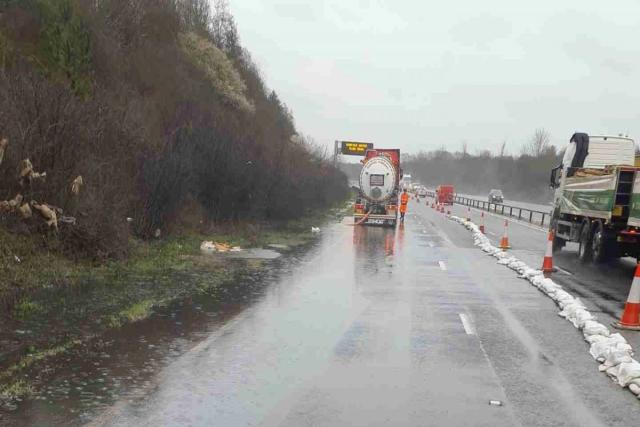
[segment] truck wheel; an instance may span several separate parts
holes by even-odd
[[[591,261],[592,257],[592,243],[591,245],[592,238],[591,227],[589,221],[585,221],[581,228],[579,244],[578,255],[580,262],[585,263]]]
[[[597,221],[594,230],[592,241],[592,248],[593,262],[598,263],[606,262],[615,256],[615,242],[606,232],[601,221]]]

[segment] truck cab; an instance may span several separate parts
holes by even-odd
[[[454,189],[453,185],[439,185],[436,189],[436,199],[439,204],[453,205],[454,199]]]

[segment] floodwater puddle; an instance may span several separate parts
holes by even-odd
[[[108,332],[49,361],[36,372],[27,372],[26,379],[41,377],[49,371],[54,372],[44,381],[40,381],[32,397],[20,402],[16,411],[0,413],[0,425],[82,425],[88,422],[97,414],[119,402],[131,403],[146,396],[155,386],[157,373],[174,360],[187,352],[249,306],[262,298],[269,284],[299,261],[298,248],[285,257],[273,249],[253,249],[223,255],[238,261],[265,260],[266,264],[259,269],[248,269],[219,288],[215,294],[204,292],[160,308],[154,308],[154,313],[147,319],[128,324]],[[188,281],[191,275],[193,280],[201,280],[207,272],[183,272],[175,280]]]
[[[281,256],[281,253],[277,251],[272,249],[258,248],[251,248],[247,249],[243,249],[242,251],[234,252],[229,252],[222,255],[227,258],[238,259],[275,259]]]

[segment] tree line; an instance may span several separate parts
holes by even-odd
[[[56,237],[70,255],[88,254],[96,258],[125,255],[130,232],[146,238],[188,224],[213,224],[229,221],[278,221],[291,219],[334,203],[346,196],[346,177],[331,162],[313,140],[298,133],[291,110],[264,81],[248,50],[241,45],[238,31],[226,0],[165,0],[0,0],[0,138],[8,142],[0,169],[0,200],[10,200],[19,193],[24,199],[45,203],[77,221],[74,226],[62,227]],[[25,184],[18,179],[17,164],[28,158],[36,171],[46,173],[46,179]],[[6,212],[0,214],[3,223],[28,233],[50,230],[34,230],[35,225]],[[76,177],[83,177],[81,191],[70,191]]]
[[[550,144],[550,135],[543,129],[537,129],[527,142],[521,148],[519,154],[513,155],[507,154],[507,146],[504,142],[496,154],[488,150],[483,150],[473,154],[469,153],[464,143],[462,149],[452,152],[443,147],[435,150],[404,156],[403,161],[403,171],[411,174],[413,179],[431,187],[441,184],[453,184],[457,192],[479,195],[487,195],[490,189],[501,189],[507,199],[537,202],[548,202],[553,195],[549,187],[550,170],[561,162],[563,152],[558,151],[554,145]]]

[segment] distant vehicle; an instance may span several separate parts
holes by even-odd
[[[395,226],[397,221],[398,202],[401,172],[400,165],[400,149],[371,149],[366,151],[359,179],[359,193],[354,206],[354,222],[364,221],[364,224],[372,225]]]
[[[630,256],[638,258],[640,254],[640,185],[640,167],[634,167],[635,144],[633,140],[625,137],[607,136],[591,136],[585,133],[576,133],[571,137],[561,164],[551,171],[551,187],[555,189],[553,209],[549,229],[554,232],[553,249],[558,250],[565,246],[566,242],[579,242],[578,256],[581,262],[585,263],[589,261],[602,262],[615,257]]]
[[[496,203],[500,204],[504,203],[504,199],[502,191],[498,189],[491,189],[489,193],[488,199],[489,203]]]
[[[436,201],[440,204],[444,204],[453,205],[454,195],[454,189],[453,185],[439,185],[436,189]]]
[[[404,174],[402,177],[400,184],[401,189],[405,189],[409,190],[412,184],[412,179],[411,175],[407,174]]]
[[[422,186],[418,189],[417,194],[418,196],[422,198],[425,198],[427,195],[427,191],[426,187]]]

